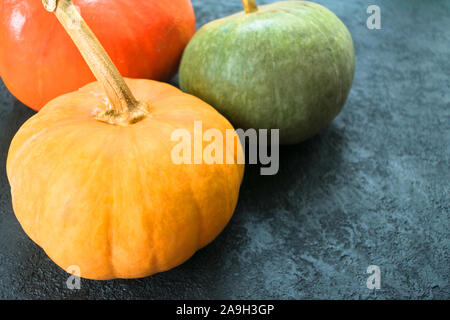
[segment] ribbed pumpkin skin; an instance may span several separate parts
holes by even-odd
[[[126,79],[137,100],[150,102],[150,116],[135,124],[123,127],[103,123],[94,119],[94,113],[105,109],[105,94],[97,82],[90,84],[76,92],[59,97],[51,102],[23,125],[13,140],[8,154],[7,171],[10,184],[14,211],[24,230],[34,242],[41,246],[52,260],[65,270],[72,265],[80,266],[82,277],[92,279],[134,278],[143,277],[170,269],[184,262],[198,250],[212,241],[225,227],[234,211],[245,166],[234,164],[208,164],[176,165],[171,158],[171,151],[176,142],[171,142],[171,133],[178,128],[187,129],[193,135],[194,120],[203,120],[203,129],[216,128],[225,134],[225,130],[233,128],[228,121],[207,104],[169,85],[149,80],[134,80]]]
[[[13,95],[26,105],[34,109],[38,110],[51,100],[63,94],[74,91],[95,80],[91,72],[73,43],[54,15],[44,10],[41,0],[10,0],[0,2],[0,76]],[[169,79],[176,73],[182,53],[195,31],[195,17],[190,0],[73,0],[74,4],[79,7],[81,13],[123,76],[133,78],[140,78],[164,81]]]
[[[326,128],[342,109],[351,88],[355,67],[354,47],[350,33],[342,22],[329,10],[317,4],[303,1],[284,1],[261,6],[257,12],[247,14],[243,12],[211,22],[202,27],[195,35],[185,50],[180,68],[179,79],[182,90],[198,97],[213,106],[230,120],[233,125],[240,128],[271,129],[280,129],[280,143],[285,144],[293,144],[306,140]]]

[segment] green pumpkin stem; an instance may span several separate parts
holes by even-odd
[[[242,1],[244,8],[245,12],[248,14],[258,11],[258,7],[255,0],[242,0]]]

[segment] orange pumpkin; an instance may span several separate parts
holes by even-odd
[[[67,29],[99,80],[77,91],[55,98],[22,126],[12,141],[7,160],[7,173],[10,184],[14,211],[24,230],[34,242],[41,246],[52,260],[66,270],[71,266],[78,266],[82,277],[92,279],[137,278],[168,270],[184,262],[198,250],[212,241],[225,227],[234,211],[245,166],[236,164],[175,164],[171,157],[175,142],[170,139],[175,129],[183,129],[194,135],[194,121],[202,121],[204,129],[214,128],[225,134],[225,130],[234,130],[229,122],[208,104],[167,84],[149,80],[128,79],[124,81],[79,15],[73,14],[71,0],[59,0],[55,9],[49,0],[46,8],[54,11],[65,28],[70,20],[80,21],[80,29]],[[237,157],[242,156],[242,150],[236,135],[236,145],[228,146],[224,153]]]
[[[71,92],[95,80],[74,44],[55,18],[42,10],[41,0],[10,0],[0,2],[0,74],[5,84],[14,96],[28,106],[39,111],[46,103],[60,95]],[[183,50],[195,31],[195,16],[190,0],[74,0],[74,3],[104,46],[121,73],[126,77],[151,79],[164,81],[169,79],[176,73]]]

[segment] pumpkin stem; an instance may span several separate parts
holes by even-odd
[[[256,0],[242,0],[243,5],[244,7],[245,13],[250,14],[248,13],[252,13],[258,11],[258,7],[255,1]]]
[[[137,122],[144,118],[147,113],[148,108],[145,103],[137,101],[133,95],[119,72],[102,46],[94,34],[78,12],[77,8],[73,5],[72,0],[42,0],[44,7],[50,12],[54,12],[56,16],[77,47],[96,78],[102,84],[111,104],[106,111],[99,113],[96,117],[97,120],[113,124],[124,125]]]

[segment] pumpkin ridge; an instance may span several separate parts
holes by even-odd
[[[111,271],[112,277],[116,278],[117,274],[114,261],[114,237],[113,226],[111,222],[112,219],[113,209],[111,204],[109,204],[108,209],[107,217],[106,222],[107,220],[107,225],[106,227],[108,231],[107,230],[106,244],[108,247],[108,259]],[[115,181],[114,177],[111,182],[111,190],[114,190],[114,185]]]
[[[86,186],[95,185],[96,183],[96,177],[102,173],[102,166],[100,165],[104,159],[110,157],[107,153],[109,149],[109,147],[115,143],[115,140],[110,137],[112,136],[104,135],[103,136],[102,144],[99,141],[96,147],[98,153],[94,161],[90,163],[89,167],[90,173],[89,177],[90,179],[84,182],[85,188],[89,188]],[[110,258],[109,268],[109,272],[114,278],[116,274],[114,264]],[[109,252],[111,251],[111,244],[108,231],[108,235],[104,244],[108,246]],[[110,216],[111,208],[109,208],[108,213],[105,213],[107,223],[110,224]],[[80,143],[80,145],[83,145],[83,139],[79,139],[75,138],[74,141]],[[84,132],[81,131],[77,133],[77,136],[83,136]],[[86,212],[85,215],[91,215],[93,212]],[[93,219],[97,218],[94,215],[92,218]],[[112,185],[114,182],[114,178],[111,183]],[[112,228],[108,228],[109,232]],[[94,169],[96,171],[91,171]],[[75,146],[75,144],[72,145]]]
[[[178,121],[174,119],[167,120],[166,110],[162,109],[161,112],[161,118],[155,119],[146,119],[147,122],[153,121],[157,122],[171,129],[167,130],[171,132],[181,127],[175,125]],[[154,263],[156,267],[157,272],[163,272],[168,270],[166,261],[162,262],[158,253],[156,250],[153,250],[154,259]],[[164,149],[168,146],[159,142],[164,141],[168,138],[163,134],[164,130],[155,132],[155,137],[158,136],[156,140]],[[195,203],[195,207],[198,207],[194,197],[194,193],[192,189],[190,189],[191,195],[191,202]],[[186,260],[193,256],[200,247],[197,245],[193,252],[189,256]],[[152,231],[152,241],[155,242],[155,238],[159,235]],[[183,172],[185,177],[190,177],[191,175],[183,168]],[[180,97],[184,95],[180,90]],[[170,150],[170,149],[166,151],[170,154]],[[167,99],[165,98],[161,99],[160,101]],[[142,155],[142,151],[138,153]],[[166,108],[169,109],[169,107]]]
[[[191,179],[189,184],[191,196],[192,196],[192,200],[195,205],[198,221],[197,243],[196,247],[198,248],[202,248],[203,238],[203,230],[204,226],[203,224],[204,222],[202,209],[201,211],[198,201],[195,196],[195,193],[194,188],[192,184],[194,180]],[[183,172],[186,172],[186,168],[185,166]],[[190,177],[190,174],[185,174]]]
[[[161,265],[156,250],[154,250],[155,234],[152,228],[145,228],[147,232],[147,235],[151,243],[149,243],[149,249],[152,253],[152,261],[155,266],[155,269],[159,271],[161,270]],[[133,147],[132,149],[135,155],[135,159],[140,159],[144,158],[141,152],[140,153],[137,147],[138,145],[138,138],[134,131],[130,131],[129,135],[131,140],[130,143]],[[138,174],[139,178],[139,183],[141,188],[145,190],[144,184],[142,180],[142,166],[137,163],[139,170]],[[148,214],[148,212],[141,212],[141,216]],[[144,191],[144,193],[147,198],[147,195]],[[151,236],[148,235],[151,232]]]

